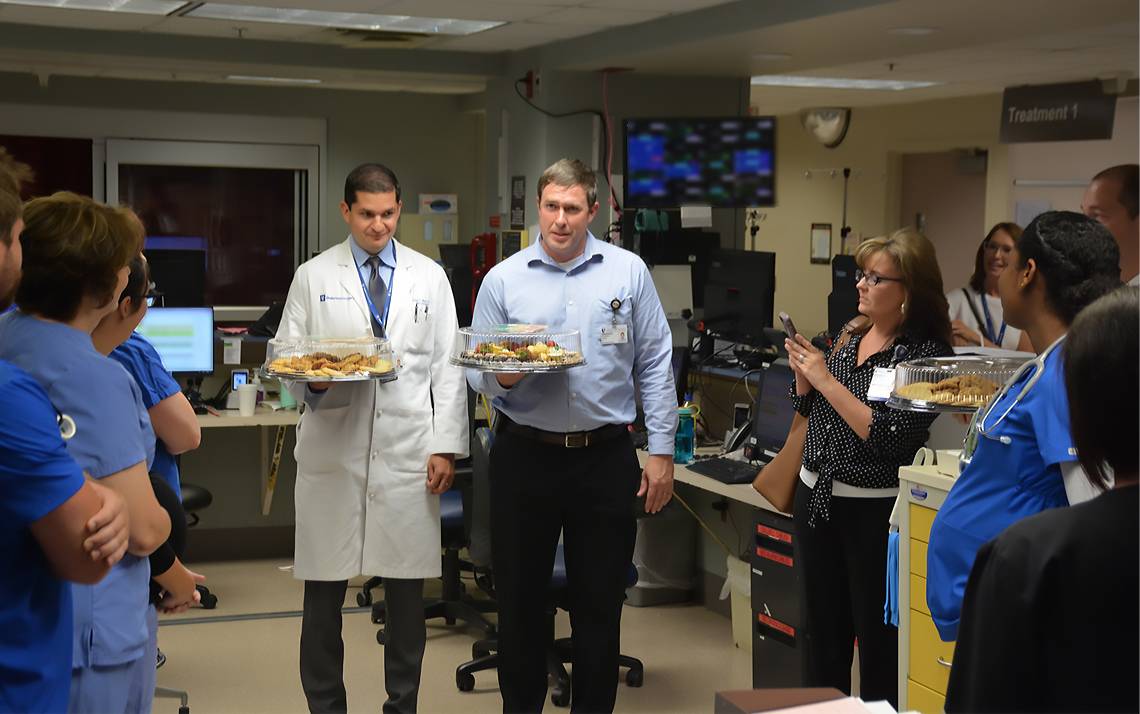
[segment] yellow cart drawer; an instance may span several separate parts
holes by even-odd
[[[907,687],[907,709],[925,714],[944,714],[945,696],[938,693],[908,678]]]
[[[928,616],[930,616],[926,598],[926,578],[911,573],[910,578],[910,588],[909,592],[910,606]]]
[[[953,657],[954,643],[943,643],[939,637],[931,617],[911,608],[909,644],[909,678],[943,695],[946,691],[950,669]]]
[[[911,573],[925,578],[927,574],[927,553],[928,547],[925,542],[914,540],[909,540],[910,570]]]
[[[917,505],[913,503],[909,505],[910,513],[910,538],[925,542],[929,542],[929,537],[932,525],[937,512],[936,510]]]

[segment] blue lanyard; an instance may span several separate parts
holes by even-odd
[[[397,260],[395,243],[393,243],[393,266],[392,275],[388,283],[383,316],[382,319],[371,297],[370,292],[360,270],[360,265],[356,266],[358,275],[369,311],[372,317],[381,327],[387,336],[386,323],[390,309],[393,288],[396,271],[396,266]],[[376,270],[379,271],[379,265]]]
[[[987,337],[999,348],[1006,332],[1007,325],[1004,319],[1002,321],[1000,332],[995,335],[993,321],[991,313],[988,304],[987,296],[984,293],[980,295],[986,322]]]

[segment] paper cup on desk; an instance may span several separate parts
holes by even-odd
[[[259,385],[253,384],[244,384],[237,387],[238,394],[239,414],[242,416],[253,416],[255,411]]]

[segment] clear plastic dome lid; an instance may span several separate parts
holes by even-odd
[[[1027,359],[966,356],[921,359],[902,362],[896,368],[894,389],[889,403],[896,408],[923,411],[973,411],[983,406],[1024,363]]]
[[[389,380],[396,377],[397,363],[388,339],[369,336],[363,337],[329,338],[321,337],[274,338],[269,341],[263,370],[267,376],[302,381],[357,381],[369,379]]]
[[[497,371],[527,372],[558,371],[586,364],[581,349],[580,333],[576,330],[552,330],[543,325],[521,324],[508,324],[481,328],[463,327],[458,331],[451,362],[462,366]]]

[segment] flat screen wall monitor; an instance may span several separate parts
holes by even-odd
[[[775,118],[770,116],[755,117],[683,118],[635,118],[625,120],[624,209],[675,208],[682,206],[743,207],[775,205]]]

